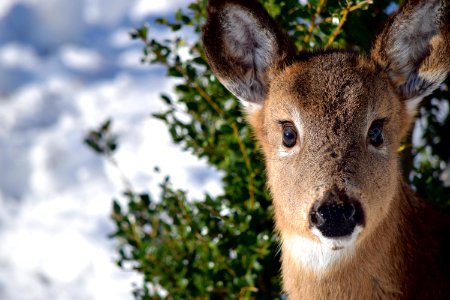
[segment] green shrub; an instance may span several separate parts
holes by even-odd
[[[158,19],[158,23],[177,33],[177,37],[169,40],[148,38],[153,25],[145,25],[131,32],[132,38],[141,40],[144,44],[142,62],[163,65],[167,70],[167,76],[178,78],[174,98],[165,95],[161,97],[169,109],[153,116],[165,123],[172,138],[182,149],[206,160],[225,174],[223,178],[223,194],[215,198],[205,195],[203,199],[187,200],[186,193],[173,187],[168,177],[161,185],[161,192],[158,199],[152,199],[148,193],[139,194],[128,188],[124,195],[128,204],[123,206],[114,201],[112,217],[117,227],[112,237],[118,241],[119,266],[133,269],[143,275],[144,281],[133,290],[136,299],[239,299],[274,299],[281,298],[277,236],[273,232],[272,208],[269,194],[265,185],[266,179],[261,155],[234,97],[226,91],[213,75],[206,62],[199,37],[205,18],[206,0],[200,0],[189,5],[188,11],[177,11],[172,20]],[[367,52],[375,35],[387,18],[385,11],[391,1],[311,1],[303,7],[298,0],[263,0],[264,6],[285,30],[295,39],[298,49],[320,49],[332,46]],[[450,156],[450,116],[443,118],[438,103],[449,102],[448,84],[433,96],[440,100],[426,100],[421,115],[427,126],[422,136],[427,145],[413,148],[407,140],[401,152],[404,159],[405,175],[420,193],[448,209],[450,202],[450,190],[441,183],[440,175]],[[117,143],[108,121],[97,130],[91,131],[85,140],[92,148],[115,164],[113,153]],[[180,36],[186,27],[198,34],[195,41],[187,41]],[[183,59],[179,53],[184,48],[189,49],[190,57]],[[176,113],[180,109],[191,117],[180,119]],[[409,163],[417,156],[415,164]]]

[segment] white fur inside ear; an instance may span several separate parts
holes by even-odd
[[[399,74],[411,74],[414,69],[417,68],[428,48],[431,38],[438,33],[440,24],[438,19],[439,13],[442,7],[442,0],[432,0],[430,1],[422,1],[418,7],[411,8],[406,12],[410,15],[405,16],[401,12],[396,18],[396,20],[392,26],[393,30],[390,34],[391,38],[389,42],[390,46],[387,49],[388,55],[395,64],[396,70]]]
[[[231,58],[235,66],[237,77],[224,83],[224,84],[236,97],[245,102],[262,103],[266,94],[268,85],[266,75],[268,68],[274,63],[277,58],[278,52],[276,38],[273,32],[268,28],[264,27],[254,15],[250,12],[237,5],[229,5],[224,9],[222,22],[224,31],[223,34],[224,48],[221,50],[227,52],[227,56]],[[252,110],[256,107],[251,107]]]
[[[382,47],[381,51],[387,53],[387,62],[389,66],[389,75],[397,87],[397,91],[405,101],[409,115],[415,115],[419,104],[423,98],[432,93],[446,77],[448,70],[448,56],[442,55],[449,49],[443,36],[446,34],[442,23],[445,16],[445,12],[450,7],[444,7],[448,1],[438,0],[430,0],[426,1],[407,1],[393,21],[385,31],[387,35],[381,43]]]
[[[231,5],[225,9],[224,14],[225,33],[226,37],[225,39],[229,54],[239,59],[239,61],[250,66],[254,64],[256,71],[265,70],[273,61],[276,55],[275,46],[275,39],[272,33],[263,27],[258,21],[253,14],[248,11],[241,9],[239,6]],[[246,74],[251,78],[251,74]]]

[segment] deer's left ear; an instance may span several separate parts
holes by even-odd
[[[415,114],[418,105],[423,98],[431,93],[445,80],[450,68],[450,0],[408,0],[388,22],[382,33],[378,36],[371,54],[373,59],[387,71],[390,78],[397,91],[406,104],[411,115]]]
[[[208,7],[208,18],[203,30],[203,44],[208,61],[215,74],[225,87],[231,92],[248,108],[260,108],[267,94],[267,90],[271,80],[271,71],[280,68],[289,58],[293,57],[295,51],[294,45],[285,34],[278,29],[276,23],[256,0],[210,0]]]

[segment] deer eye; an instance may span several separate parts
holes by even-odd
[[[384,120],[380,119],[381,120],[375,120],[371,125],[368,132],[368,141],[372,146],[376,147],[380,147],[383,143],[384,142],[383,135],[383,130]]]
[[[294,147],[297,141],[297,133],[293,124],[289,122],[286,122],[282,124],[283,135],[282,137],[283,145],[289,148]]]

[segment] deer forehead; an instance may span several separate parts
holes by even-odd
[[[396,96],[385,75],[374,67],[370,62],[355,54],[339,53],[331,53],[310,58],[304,61],[301,60],[287,67],[275,76],[271,83],[265,109],[266,118],[292,121],[296,122],[305,126],[338,126],[337,132],[344,133],[348,129],[359,127],[365,127],[378,118],[393,118],[397,115],[400,108]]]

